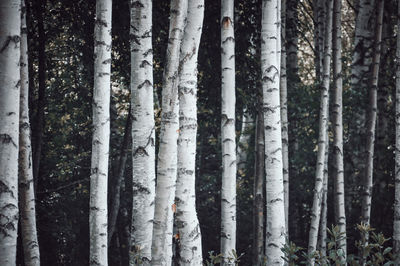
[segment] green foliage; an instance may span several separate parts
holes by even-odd
[[[214,255],[214,251],[210,251],[209,254],[208,259],[206,260],[204,265],[207,266],[213,266],[218,264],[222,264],[223,260],[224,260],[224,256],[222,253]],[[232,250],[228,257],[226,258],[229,265],[239,265],[240,259],[244,254],[245,253],[238,255],[235,250]]]

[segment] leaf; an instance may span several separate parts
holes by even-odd
[[[171,208],[172,208],[173,213],[176,213],[176,204],[174,204],[176,203],[172,204]]]

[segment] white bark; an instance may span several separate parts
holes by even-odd
[[[40,265],[40,256],[36,228],[35,205],[33,174],[32,163],[32,152],[30,134],[29,107],[28,105],[29,89],[28,60],[27,30],[26,21],[26,12],[25,1],[21,0],[21,46],[20,69],[21,84],[20,97],[20,116],[19,120],[20,124],[19,145],[19,199],[21,231],[25,265],[30,266],[36,266]]]
[[[179,126],[178,151],[178,170],[176,194],[175,200],[177,209],[175,222],[179,239],[179,265],[202,265],[202,247],[200,227],[196,211],[195,180],[196,145],[197,123],[197,62],[198,52],[202,30],[204,11],[204,0],[189,0],[187,16],[187,22],[182,42],[180,59],[182,63],[179,75]]]
[[[323,185],[326,150],[328,123],[329,94],[330,72],[331,51],[332,35],[332,26],[333,0],[326,0],[326,24],[324,40],[324,54],[322,74],[321,98],[320,109],[319,128],[318,149],[316,169],[315,183],[311,220],[308,249],[309,254],[312,254],[316,249],[321,212],[321,204],[323,196]],[[309,262],[314,266],[314,260]]]
[[[166,62],[164,71],[162,97],[162,104],[160,140],[157,169],[157,179],[152,247],[152,265],[171,265],[172,253],[173,214],[176,210],[176,206],[174,202],[175,196],[175,189],[177,173],[177,144],[179,128],[179,102],[178,97],[179,63],[180,48],[183,35],[187,10],[187,0],[171,0],[171,7],[169,37],[167,51]]]
[[[107,223],[107,189],[109,150],[110,126],[110,79],[111,57],[111,14],[112,4],[111,0],[96,0],[96,13],[94,34],[94,53],[95,57],[94,68],[93,112],[93,127],[92,148],[91,165],[90,188],[90,212],[89,216],[90,238],[90,265],[108,265],[107,251],[107,232],[108,228]]]
[[[261,66],[263,97],[264,128],[265,138],[265,149],[266,191],[266,258],[269,265],[283,265],[283,253],[281,249],[285,243],[286,230],[285,225],[284,196],[282,148],[281,120],[280,105],[280,94],[279,90],[280,86],[280,41],[281,35],[279,22],[280,20],[280,12],[278,0],[263,0],[262,5],[261,56]]]
[[[343,256],[340,258],[342,262],[345,262],[347,258],[346,222],[345,208],[344,173],[343,150],[343,124],[342,113],[343,109],[342,94],[342,52],[341,37],[342,33],[341,26],[341,0],[334,0],[333,27],[333,58],[334,96],[333,112],[334,150],[334,170],[335,168],[334,176],[335,198],[335,223],[339,226],[339,231],[342,235],[343,239],[339,241],[339,246],[343,252]]]
[[[396,133],[395,166],[395,191],[394,214],[393,237],[393,254],[400,254],[400,3],[399,1],[398,6],[397,26],[398,24],[397,38],[396,61],[396,111],[395,115],[396,119]],[[400,266],[400,256],[397,256],[396,260],[396,264]]]
[[[16,253],[18,218],[18,157],[19,135],[19,107],[20,85],[20,70],[19,66],[20,54],[20,41],[21,21],[20,10],[21,0],[5,0],[0,2],[0,211],[0,265],[15,265],[16,261]]]
[[[362,222],[366,224],[370,223],[371,202],[372,198],[373,174],[373,161],[374,153],[375,133],[377,110],[377,99],[378,81],[380,61],[381,45],[382,30],[383,12],[384,0],[378,0],[376,27],[375,31],[374,50],[372,64],[372,75],[369,87],[369,105],[366,129],[367,134],[366,155],[366,164],[364,176],[362,202]]]
[[[288,227],[289,217],[289,162],[288,155],[289,151],[288,126],[287,99],[287,82],[286,61],[287,57],[286,50],[286,0],[282,0],[281,21],[281,36],[283,40],[281,47],[281,64],[280,87],[280,102],[282,137],[282,157],[283,171],[284,193],[285,217],[286,236],[288,237],[289,225]]]
[[[130,253],[130,264],[134,266],[134,259],[140,254],[140,261],[145,265],[149,264],[151,260],[151,250],[153,229],[155,186],[155,140],[153,88],[153,65],[152,42],[152,1],[143,1],[131,0],[131,74],[131,95],[132,117],[132,158],[133,180],[132,182],[133,190],[131,247],[135,251]]]
[[[232,250],[236,250],[236,176],[237,172],[236,157],[235,122],[235,104],[236,100],[235,93],[235,57],[234,20],[234,0],[221,0],[221,62],[222,80],[221,97],[222,101],[221,110],[221,130],[222,152],[222,177],[221,200],[221,252],[224,257],[224,265],[233,265],[227,258],[233,257]]]

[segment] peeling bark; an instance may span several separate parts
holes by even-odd
[[[174,202],[175,196],[175,189],[177,174],[177,144],[179,128],[179,103],[178,96],[179,66],[183,61],[179,59],[181,43],[183,36],[185,23],[187,12],[187,0],[171,0],[169,35],[166,60],[163,79],[162,102],[160,140],[157,167],[157,180],[153,231],[152,252],[152,265],[171,265],[172,255],[173,214],[176,210],[176,206]]]

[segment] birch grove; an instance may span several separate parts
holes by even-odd
[[[155,133],[153,91],[152,17],[152,1],[131,1],[130,5],[131,11],[131,21],[130,25],[131,37],[131,95],[132,117],[132,165],[133,175],[132,188],[133,192],[132,213],[132,221],[131,246],[135,252],[130,252],[130,264],[135,265],[135,259],[139,254],[141,262],[145,265],[149,264],[152,257],[151,252],[153,228],[155,190]]]
[[[329,89],[330,79],[331,44],[332,42],[332,26],[333,0],[327,0],[326,3],[327,15],[324,40],[324,56],[322,74],[323,78],[321,86],[321,93],[319,125],[318,147],[317,162],[316,166],[315,183],[313,202],[311,213],[311,221],[309,233],[308,252],[310,255],[315,252],[317,243],[319,226],[321,218],[321,205],[323,197],[323,189],[324,171],[326,163],[327,134],[328,126]],[[313,266],[314,262],[309,261]]]
[[[16,255],[18,224],[19,209],[18,208],[18,162],[19,140],[19,101],[21,83],[20,78],[20,66],[19,68],[20,57],[21,21],[20,0],[8,0],[0,2],[0,208],[1,212],[0,227],[0,265],[16,265]]]
[[[111,60],[111,14],[112,4],[111,0],[96,0],[95,36],[94,39],[95,43],[94,48],[95,59],[94,66],[93,114],[93,126],[92,149],[90,187],[90,212],[89,216],[90,238],[90,265],[108,265],[107,246],[108,241],[107,234],[108,229],[107,220],[108,216],[107,207],[107,193],[108,171],[110,128],[110,82]]]
[[[195,175],[196,150],[197,118],[197,62],[198,52],[202,30],[204,11],[204,1],[200,0],[188,0],[187,20],[181,47],[181,56],[180,54],[181,68],[179,74],[179,126],[178,149],[178,165],[177,186],[175,199],[177,211],[175,221],[179,238],[179,265],[202,265],[203,260],[202,255],[202,242],[199,222],[197,216],[196,210]]]
[[[162,103],[161,122],[159,152],[157,166],[157,179],[153,230],[152,249],[152,265],[170,265],[172,257],[173,214],[176,210],[175,199],[175,190],[177,171],[177,144],[179,128],[179,107],[178,90],[180,55],[180,49],[183,36],[187,11],[187,0],[172,0],[170,10],[170,19],[169,32],[166,62],[164,69],[162,96]]]
[[[261,59],[261,68],[263,95],[263,107],[264,123],[265,145],[265,165],[267,190],[266,191],[266,235],[265,252],[267,261],[271,264],[283,265],[283,254],[281,249],[285,243],[286,230],[285,225],[284,196],[282,154],[282,144],[279,85],[280,83],[280,41],[281,35],[279,22],[280,20],[280,11],[278,1],[269,1],[265,0],[262,2]]]
[[[26,10],[25,1],[21,0],[21,40],[20,47],[21,51],[20,62],[20,86],[20,110],[19,125],[20,129],[19,138],[19,187],[18,185],[19,193],[20,221],[21,225],[22,241],[24,253],[24,261],[26,266],[33,266],[40,265],[40,255],[36,227],[36,220],[35,201],[33,175],[32,162],[32,153],[30,127],[29,112],[29,82],[28,59],[27,24],[26,23]]]
[[[236,174],[237,170],[236,157],[235,114],[235,104],[236,100],[235,93],[235,48],[234,25],[234,0],[221,0],[221,69],[222,75],[221,98],[222,102],[221,109],[221,131],[222,153],[222,177],[221,200],[221,252],[224,257],[224,265],[233,265],[229,258],[233,258],[232,250],[236,250]]]

